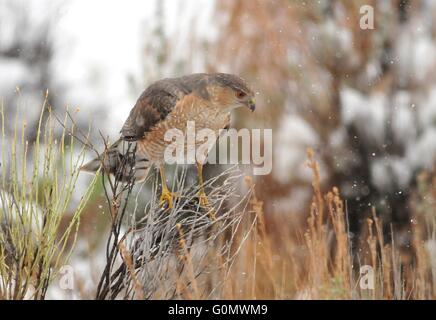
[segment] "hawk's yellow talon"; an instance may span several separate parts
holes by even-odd
[[[160,167],[160,171],[162,186],[162,193],[160,199],[159,205],[162,206],[166,203],[168,204],[168,208],[171,209],[173,208],[173,200],[177,195],[176,193],[170,192],[167,186],[165,174],[164,167],[162,164]]]
[[[198,193],[198,197],[200,205],[204,207],[209,206],[209,202],[205,192],[204,189],[204,185],[202,169],[202,165],[201,163],[197,163],[197,167],[199,182],[199,186],[200,188]]]
[[[199,205],[204,208],[210,209],[209,216],[212,221],[215,221],[216,219],[215,212],[214,208],[210,206],[207,196],[203,190],[200,190],[198,194]]]
[[[198,195],[199,202],[200,206],[207,207],[209,206],[209,201],[205,193],[203,192],[205,191],[200,191]]]
[[[168,204],[168,208],[171,209],[173,208],[173,199],[177,196],[176,194],[169,191],[168,189],[164,188],[161,195],[159,205],[162,206],[166,203],[165,202]]]
[[[202,172],[203,166],[201,163],[197,163],[197,168],[199,181],[200,189],[198,193],[198,195],[199,203],[201,207],[210,208],[210,211],[209,216],[213,222],[216,220],[215,211],[210,205],[206,194],[204,190],[203,171]]]

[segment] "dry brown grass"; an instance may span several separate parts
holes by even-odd
[[[349,237],[346,207],[340,196],[340,192],[336,187],[325,194],[321,190],[319,168],[314,156],[313,151],[309,150],[307,166],[313,171],[313,198],[304,230],[297,230],[295,236],[291,231],[291,225],[283,220],[275,221],[273,230],[268,231],[263,212],[263,202],[253,193],[250,202],[252,216],[246,216],[246,227],[254,221],[255,227],[241,247],[238,257],[228,272],[230,276],[226,281],[219,297],[225,299],[434,299],[434,284],[429,246],[434,240],[434,230],[428,231],[429,223],[412,221],[411,226],[413,242],[408,254],[396,247],[395,241],[385,242],[386,236],[382,228],[382,222],[373,209],[372,217],[367,219],[367,228],[360,238],[364,240],[360,242],[357,248],[352,250]],[[364,281],[360,273],[360,266],[370,266],[374,271],[374,290],[361,288],[360,281]],[[252,180],[247,178],[247,183],[254,188]],[[433,200],[431,210],[435,209]],[[430,187],[430,192],[435,191]],[[395,230],[390,230],[393,235]]]

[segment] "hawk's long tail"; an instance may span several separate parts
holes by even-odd
[[[103,154],[87,163],[79,169],[83,171],[92,173],[96,173],[101,167],[104,172],[112,175],[117,179],[124,182],[128,182],[135,178],[135,182],[140,182],[146,179],[150,168],[150,163],[148,159],[137,150],[136,142],[130,142],[119,139],[108,148]]]

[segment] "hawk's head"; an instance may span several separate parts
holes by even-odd
[[[255,104],[254,93],[248,86],[244,80],[238,76],[232,74],[220,73],[216,73],[214,74],[210,74],[210,83],[215,86],[214,93],[214,98],[218,104],[227,109],[232,109],[240,107],[248,107],[251,111],[255,111]]]

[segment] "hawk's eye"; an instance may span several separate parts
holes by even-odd
[[[247,94],[245,92],[241,91],[237,91],[236,93],[236,97],[239,99],[241,99],[245,97],[246,97]]]

